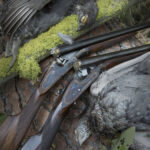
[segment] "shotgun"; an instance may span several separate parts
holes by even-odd
[[[134,33],[140,30],[150,27],[150,22],[148,22],[141,25],[137,25],[132,27],[130,27],[123,29],[111,32],[106,34],[100,35],[85,39],[79,41],[75,41],[73,44],[65,46],[61,46],[56,48],[51,51],[52,53],[52,55],[57,56],[70,52],[75,51],[79,49],[82,49],[89,46],[99,43],[103,42],[107,40],[114,39],[112,38],[120,37],[120,36],[129,34]]]
[[[70,70],[75,62],[78,60],[76,59],[80,57],[83,55],[88,51],[89,52],[95,51],[94,46],[91,47],[87,48],[86,48],[81,51],[77,52],[62,66],[58,65],[56,61],[54,61],[47,71],[43,78],[39,87],[32,95],[29,99],[28,103],[24,108],[20,114],[16,116],[9,116],[0,127],[0,149],[3,150],[16,150],[19,146],[27,131],[33,119],[40,107],[43,101],[47,91],[53,86],[54,86],[56,82]],[[116,38],[96,45],[96,50],[101,50],[106,47],[112,46],[112,45],[122,41],[132,35],[134,34],[132,33],[127,35]],[[67,54],[66,58],[68,59],[67,57],[71,56]]]
[[[124,55],[126,57],[119,58],[116,56],[117,59],[116,60],[114,56],[113,59],[100,65],[93,70],[92,71],[87,77],[83,79],[79,78],[78,79],[76,78],[70,83],[65,92],[63,96],[62,100],[58,105],[56,109],[53,113],[54,114],[50,114],[45,124],[41,133],[41,134],[31,137],[27,142],[22,148],[22,150],[49,150],[50,146],[51,145],[56,134],[67,112],[70,107],[79,97],[96,79],[99,75],[99,73],[106,69],[108,69],[122,62],[129,60],[138,56],[139,52],[138,52],[128,55],[125,52]],[[91,65],[89,62],[89,66],[94,64],[93,63],[92,61]],[[105,58],[106,54],[104,57]]]
[[[105,61],[115,58],[123,57],[129,55],[140,53],[142,53],[150,51],[150,45],[148,44],[146,45],[145,45],[137,47],[132,48],[119,51],[115,52],[113,52],[101,55],[93,56],[94,57],[85,58],[76,62],[74,65],[74,67],[76,70],[80,70],[78,69],[83,68],[93,64],[98,64]]]
[[[42,132],[42,134],[32,137],[31,140],[28,141],[22,149],[23,150],[49,150],[51,144],[58,130],[61,123],[65,116],[68,109],[69,109],[73,102],[75,102],[84,91],[96,80],[99,75],[100,71],[100,67],[96,67],[85,79],[81,80],[77,78],[73,79],[67,88],[60,103],[58,105],[56,109],[52,115],[51,114],[46,122],[46,123]]]

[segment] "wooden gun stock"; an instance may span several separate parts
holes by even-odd
[[[16,150],[18,147],[20,143],[31,123],[31,121],[34,117],[37,112],[43,98],[42,97],[39,97],[39,93],[37,89],[37,92],[32,96],[31,97],[28,104],[27,105],[19,115],[15,116],[9,116],[6,120],[2,125],[0,128],[0,149],[3,150]]]

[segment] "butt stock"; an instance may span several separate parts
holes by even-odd
[[[0,149],[3,150],[17,150],[18,147],[28,129],[32,121],[40,106],[43,99],[43,98],[44,97],[39,95],[39,91],[37,90],[31,97],[28,104],[26,106],[20,114],[16,116],[9,116],[1,126],[0,129]]]

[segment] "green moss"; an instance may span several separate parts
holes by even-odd
[[[33,57],[29,57],[31,58],[27,58],[25,62],[22,62],[22,65],[19,64],[20,70],[20,76],[28,78],[33,78],[31,79],[36,80],[38,75],[41,71],[38,63]]]
[[[4,78],[5,76],[9,75],[13,72],[17,72],[17,70],[16,63],[11,70],[10,72],[9,70],[9,66],[11,62],[12,57],[11,59],[11,57],[7,58],[1,58],[0,61],[0,79]]]
[[[43,33],[36,38],[27,43],[22,47],[19,50],[18,59],[17,57],[16,63],[11,71],[8,72],[9,65],[11,61],[11,58],[4,58],[0,59],[0,79],[3,78],[8,75],[12,72],[18,72],[21,78],[22,77],[32,79],[36,79],[38,75],[41,71],[39,66],[38,63],[42,57],[47,56],[51,49],[62,43],[61,39],[57,36],[57,33],[60,32],[64,34],[67,34],[75,38],[80,34],[76,32],[78,28],[78,19],[76,15],[72,15],[63,19],[61,22],[54,26],[50,28],[47,32]],[[125,4],[126,0],[122,2],[116,2],[116,0],[97,0],[97,4],[99,8],[99,10],[97,18],[98,19],[105,16],[110,16],[122,8]]]
[[[58,44],[62,44],[62,42],[60,38],[57,35],[58,32],[62,32],[64,34],[68,34],[74,37],[75,37],[79,34],[76,33],[78,26],[77,16],[73,15],[68,17],[67,17],[64,19],[59,23],[51,28],[47,32],[43,33],[36,38],[32,40],[21,48],[20,48],[18,57],[17,62],[18,60],[18,67],[19,75],[22,77],[33,79],[36,79],[38,74],[40,73],[40,69],[38,64],[37,62],[40,58],[42,56],[46,55],[46,53],[49,53],[52,48],[57,46]]]
[[[8,116],[2,113],[0,113],[0,126],[3,122],[7,117]]]
[[[97,20],[101,18],[111,16],[115,14],[116,14],[116,12],[122,9],[128,2],[128,0],[120,1],[117,2],[116,0],[97,0],[97,3],[99,10],[97,17]]]
[[[145,1],[140,1],[137,3],[135,3],[131,5],[130,6],[130,2],[127,8],[126,6],[122,12],[121,10],[121,13],[119,15],[120,20],[127,25],[129,26],[133,25],[132,26],[136,24],[142,24],[142,23],[147,21],[149,19],[150,9],[149,10],[150,6],[150,1],[148,0],[143,0]]]

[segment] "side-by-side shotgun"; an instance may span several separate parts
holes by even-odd
[[[97,67],[85,78],[81,80],[77,78],[73,79],[67,88],[60,103],[58,105],[56,109],[52,115],[50,115],[46,123],[42,132],[42,134],[32,137],[25,145],[22,149],[22,150],[49,150],[51,144],[54,138],[65,115],[67,111],[73,102],[75,102],[84,91],[96,80],[99,75],[100,71],[100,67]],[[31,148],[32,146],[32,149]]]
[[[100,72],[116,65],[122,62],[135,58],[135,54],[138,53],[136,54],[141,53],[139,51],[131,54],[129,51],[125,51],[127,52],[121,55],[126,57],[118,58],[117,54],[110,60],[106,58],[106,55],[109,57],[109,54],[108,54],[104,55],[104,60],[105,59],[110,61],[108,63],[107,61],[101,64],[90,72],[93,72],[91,73],[85,78],[76,78],[72,80],[72,81],[67,88],[63,96],[62,100],[58,105],[53,113],[54,114],[50,114],[42,131],[41,134],[31,137],[23,147],[22,150],[49,150],[55,136],[67,112],[70,107],[79,97],[91,84],[93,82],[94,82],[99,75]],[[91,65],[89,62],[89,66],[94,64],[93,63],[92,61]],[[120,52],[119,50],[118,55]],[[103,54],[102,56],[100,57],[103,57]]]
[[[131,34],[133,33],[127,35],[112,39],[113,40],[105,41],[107,42],[97,44],[96,47],[92,46],[93,47],[86,48],[78,52],[77,52],[62,66],[59,65],[54,61],[49,68],[43,78],[39,87],[32,95],[29,100],[27,105],[24,108],[21,113],[15,116],[8,116],[6,120],[4,122],[0,127],[0,149],[3,150],[17,150],[29,127],[32,121],[40,107],[44,99],[46,93],[51,87],[55,85],[55,83],[71,69],[73,65],[77,60],[80,57],[86,53],[89,52],[95,51],[95,48],[98,50],[102,50],[106,47],[112,46],[112,45],[122,41],[123,40],[134,34]]]

